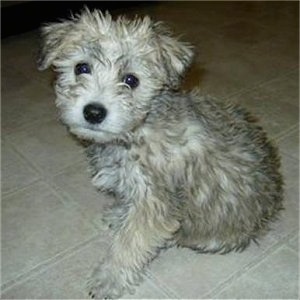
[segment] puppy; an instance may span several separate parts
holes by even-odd
[[[282,209],[282,178],[279,171],[280,163],[276,148],[271,144],[262,128],[256,124],[250,114],[239,106],[223,102],[201,94],[196,90],[189,92],[179,91],[179,84],[185,71],[192,61],[193,53],[191,46],[174,38],[162,24],[151,21],[149,17],[130,21],[121,16],[115,22],[108,13],[104,14],[97,10],[91,12],[87,9],[70,20],[45,26],[42,31],[44,41],[39,62],[39,69],[43,70],[53,65],[58,74],[55,89],[57,97],[56,102],[62,120],[73,134],[80,139],[90,141],[87,150],[93,184],[101,191],[111,193],[116,197],[116,205],[106,212],[104,218],[113,232],[111,246],[105,258],[95,269],[89,281],[89,295],[93,298],[118,298],[139,282],[144,267],[165,247],[175,246],[186,247],[202,252],[223,253],[233,250],[242,250],[252,241],[264,234],[268,228],[269,221],[274,220],[278,211]]]

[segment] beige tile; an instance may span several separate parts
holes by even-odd
[[[298,269],[298,257],[293,251],[285,247],[282,247],[269,256],[259,264],[233,283],[223,291],[215,296],[216,299],[227,299],[229,298],[242,299],[298,299],[298,282],[299,278]]]
[[[205,56],[199,57],[200,61],[204,64],[209,74],[211,73],[204,82],[208,81],[211,82],[208,90],[214,93],[214,89],[218,92],[224,90],[221,95],[233,93],[239,89],[253,87],[258,84],[283,75],[297,69],[298,65],[298,41],[292,37],[290,40],[275,37],[270,39],[266,37],[260,39],[258,35],[265,35],[264,31],[259,31],[250,38],[245,37],[244,47],[241,43],[234,42],[230,39],[224,36],[211,42],[214,47],[207,48],[206,41],[202,50]],[[245,47],[245,43],[252,39],[257,39],[253,47]],[[282,94],[284,99],[287,95],[289,98],[291,91],[285,89]],[[297,86],[292,91],[295,95],[298,91]],[[231,31],[235,30],[239,33],[239,28],[232,27]],[[223,50],[225,54],[230,51],[224,58],[221,54]],[[211,53],[206,58],[206,53]],[[284,92],[287,90],[288,95]],[[199,46],[201,50],[201,42]]]
[[[232,22],[232,18],[224,14],[220,14],[217,10],[216,12],[217,7],[209,5],[209,3],[193,2],[178,2],[159,3],[152,8],[149,13],[154,19],[163,21],[175,31],[177,35],[186,34],[191,37],[191,33],[196,37],[201,35],[202,30],[206,30],[208,29],[212,32],[216,28],[228,23]],[[146,13],[148,13],[148,9]]]
[[[2,127],[7,134],[23,128],[31,124],[38,124],[50,120],[56,120],[59,116],[54,104],[55,96],[53,92],[34,81],[28,80],[28,85],[25,79],[15,73],[16,77],[24,81],[19,87],[18,80],[9,83],[4,89],[8,91],[2,94]]]
[[[11,92],[15,92],[16,89],[21,90],[25,88],[28,84],[32,82],[32,80],[31,80],[21,72],[20,71],[10,67],[11,66],[2,65],[1,68],[1,90],[2,102],[3,100],[3,96],[5,96]]]
[[[207,60],[206,53],[198,59],[202,60],[199,64],[203,65],[204,73],[199,86],[204,92],[216,97],[225,98],[233,94],[257,84],[262,79],[255,75],[257,72],[256,67],[250,62],[235,53],[229,53],[225,56],[216,56],[210,60]],[[221,51],[222,43],[219,43],[219,44],[215,47]],[[201,49],[202,52],[207,50]]]
[[[205,297],[205,295],[213,290],[235,273],[240,272],[248,264],[254,260],[273,244],[274,240],[270,237],[266,237],[261,242],[259,247],[253,244],[247,250],[242,253],[230,253],[226,255],[214,254],[200,254],[188,249],[179,249],[173,248],[163,253],[154,261],[150,267],[150,271],[158,280],[166,285],[180,298],[184,298],[188,299],[192,298],[197,299]]]
[[[297,36],[292,35],[290,36],[288,35],[284,37],[275,37],[269,40],[264,41],[252,49],[247,53],[246,57],[256,59],[256,67],[262,65],[265,69],[257,70],[267,75],[274,78],[289,72],[298,68],[299,59],[298,58],[299,49],[298,44],[298,40]]]
[[[88,165],[86,161],[86,163],[77,164],[67,169],[62,173],[54,177],[53,181],[63,195],[66,195],[65,199],[68,197],[69,200],[76,203],[76,204],[88,219],[92,221],[98,228],[102,226],[101,219],[103,212],[104,207],[113,203],[114,199],[111,197],[97,191],[95,187],[91,184],[90,175],[87,169]]]
[[[282,79],[272,81],[269,83],[262,85],[243,93],[231,97],[230,100],[240,103],[259,118],[260,123],[271,136],[275,138],[285,131],[299,122],[299,117],[297,97],[297,91],[295,87],[289,91],[286,87],[290,85],[290,79],[286,77],[280,78]],[[285,94],[282,92],[286,90]]]
[[[33,62],[38,51],[39,41],[39,31],[31,31],[17,36],[12,36],[7,38],[3,40],[2,45],[2,53],[1,53],[3,61],[8,65],[9,63],[13,68],[20,69],[23,65],[19,62],[24,62],[25,58],[28,62],[30,58]]]
[[[86,246],[61,260],[54,263],[47,268],[45,268],[31,275],[29,279],[5,290],[2,296],[7,299],[86,299],[88,294],[85,289],[85,285],[93,267],[97,262],[103,258],[107,249],[107,244],[101,240],[96,240],[91,242]]]
[[[83,219],[82,215],[73,207],[64,205],[61,201],[44,182],[38,182],[23,190],[3,198],[2,205],[2,282],[5,283],[26,272],[63,251],[76,245],[87,239],[95,233],[88,220]]]
[[[279,240],[288,235],[289,235],[299,227],[299,161],[294,159],[289,156],[282,154],[282,170],[285,183],[284,190],[285,190],[284,197],[284,205],[285,209],[282,213],[280,218],[273,228],[274,228],[273,232],[271,233],[272,237]]]
[[[49,87],[50,83],[53,78],[53,73],[49,70],[43,72],[37,71],[37,63],[36,63],[41,40],[40,39],[38,31],[32,31],[27,33],[16,36],[13,36],[2,41],[1,50],[2,63],[4,67],[13,69],[20,72],[28,78],[33,79],[42,84]]]
[[[197,55],[196,63],[198,69],[202,70],[201,75],[192,82],[200,82],[200,88],[209,93],[221,97],[225,97],[241,90],[255,86],[260,83],[277,77],[298,67],[298,42],[294,35],[278,35],[276,29],[272,30],[262,22],[263,16],[268,15],[281,15],[280,9],[272,9],[272,5],[263,5],[259,3],[206,3],[200,2],[180,3],[175,3],[158,6],[157,13],[163,20],[170,21],[174,24],[177,32],[181,32],[194,44]],[[289,31],[297,31],[298,27],[297,22],[293,21],[290,25]],[[298,87],[294,91],[298,91]]]
[[[17,154],[13,148],[8,145],[3,141],[1,149],[2,158],[1,156],[2,170],[2,192],[7,193],[30,184],[37,180],[38,180],[39,176],[37,172],[21,157]]]
[[[300,185],[299,184],[299,161],[295,159],[294,159],[288,155],[284,154],[282,154],[281,159],[282,166],[281,169],[283,176],[285,184],[285,185],[287,188]]]
[[[254,21],[240,19],[236,21],[222,27],[214,32],[219,35],[221,39],[225,41],[229,41],[233,43],[235,48],[240,48],[248,49],[260,44],[261,42],[272,38],[272,32],[266,31],[265,27]]]
[[[268,95],[272,96],[274,102],[278,102],[287,104],[299,108],[299,83],[297,74],[294,72],[291,73],[285,76],[280,76],[274,80],[270,81],[269,83],[265,84],[261,87],[265,94],[270,94]]]
[[[250,16],[252,11],[251,8],[255,5],[252,3],[232,3],[221,2],[215,3],[207,1],[183,2],[176,2],[160,3],[154,6],[154,13],[156,13],[157,17],[163,20],[181,23],[185,23],[188,26],[193,27],[198,25],[198,28],[204,27],[208,28],[213,32],[225,25],[232,23],[241,18],[243,18],[247,11]]]
[[[288,1],[279,3],[279,1],[276,3],[269,4],[269,7],[265,7],[264,13],[261,17],[256,19],[269,31],[273,33],[275,37],[279,38],[290,39],[293,35],[294,37],[293,41],[296,45],[298,39],[299,31],[298,25],[299,19],[299,4],[295,1]]]
[[[298,68],[297,67],[294,71],[287,75],[287,77],[291,79],[291,83],[295,86],[294,87],[298,88],[296,91],[297,91],[297,95],[299,98],[299,72]]]
[[[283,27],[284,23],[288,24],[286,25],[285,30],[290,28],[292,23],[294,25],[297,20],[297,16],[299,15],[297,2],[291,1],[280,1],[276,2],[268,1],[260,1],[258,2],[251,2],[251,6],[245,13],[245,17],[251,18],[262,23],[263,25],[271,27],[277,29],[277,23]]]
[[[290,57],[290,54],[283,51],[277,53],[276,49],[265,49],[270,44],[250,49],[241,45],[237,45],[229,40],[214,37],[202,43],[199,39],[196,50],[198,54],[195,63],[205,70],[200,82],[200,87],[205,91],[213,95],[225,97],[246,89],[255,88],[259,84],[284,75],[294,70],[298,66],[297,61]],[[297,95],[298,89],[293,81],[283,82],[282,92],[280,82],[275,82],[276,86],[280,91],[281,96],[283,96],[282,101],[287,97],[291,97],[291,95]],[[293,104],[297,103],[298,96],[293,100]],[[288,85],[293,87],[289,89]],[[291,46],[292,50],[295,47]]]
[[[290,156],[282,155],[282,167],[283,177],[285,182],[284,189],[284,200],[283,204],[285,209],[280,213],[279,218],[272,226],[272,230],[270,236],[275,239],[280,240],[293,233],[298,228],[299,224],[299,162],[289,157]]]
[[[145,277],[144,281],[138,286],[135,289],[134,293],[132,294],[126,294],[120,299],[171,299],[170,295],[166,292],[160,287],[155,284],[152,280],[146,277]]]
[[[282,154],[286,154],[290,156],[295,159],[299,160],[299,128],[295,128],[297,129],[293,130],[282,137],[278,140],[278,144],[280,149],[280,151]]]
[[[214,95],[214,96],[225,97],[248,87],[260,80],[257,76],[252,62],[247,61],[243,56],[245,50],[242,45],[235,43],[228,39],[222,38],[218,36],[200,36],[191,41],[195,47],[195,58],[192,67],[192,71],[195,69],[201,70],[200,74],[195,74],[198,80],[192,79],[195,86],[199,86],[204,92]],[[186,78],[185,81],[190,80],[190,78]]]
[[[288,242],[288,246],[292,248],[296,253],[299,253],[299,232],[297,232]]]
[[[280,240],[285,237],[291,234],[299,228],[299,186],[285,187],[284,202],[284,210],[280,213],[278,221],[272,224],[271,228],[273,228],[269,235],[275,239]]]
[[[104,240],[98,240],[98,239],[91,242],[86,246],[65,258],[34,274],[30,278],[24,282],[17,284],[12,288],[5,290],[2,296],[7,299],[14,299],[18,298],[27,299],[82,299],[87,298],[88,292],[85,285],[87,279],[90,274],[92,269],[96,263],[104,258],[108,247]],[[127,294],[121,299],[167,299],[168,297],[162,289],[157,287],[150,279],[146,278],[136,289],[136,292],[132,295]]]
[[[40,123],[38,126],[32,126],[23,130],[10,134],[7,139],[15,146],[18,151],[22,153],[35,167],[39,169],[40,173],[46,176],[51,176],[60,172],[69,166],[80,162],[83,158],[82,151],[83,153],[83,148],[70,136],[65,127],[56,120]]]

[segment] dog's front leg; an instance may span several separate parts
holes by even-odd
[[[124,218],[121,222],[119,228],[115,233],[112,244],[104,260],[94,271],[89,282],[89,294],[91,298],[118,298],[124,293],[131,290],[133,285],[137,284],[141,278],[143,267],[156,256],[160,248],[164,246],[167,241],[171,239],[173,234],[179,228],[179,223],[168,216],[168,212],[164,204],[153,197],[148,199],[144,199],[139,203],[130,207]]]

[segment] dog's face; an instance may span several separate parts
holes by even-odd
[[[106,142],[133,131],[136,128],[142,124],[151,108],[151,99],[160,93],[162,89],[175,88],[179,83],[181,76],[191,61],[192,55],[191,47],[173,38],[157,23],[153,23],[148,17],[131,21],[121,18],[113,21],[109,14],[104,15],[98,11],[90,12],[86,9],[82,14],[69,21],[49,25],[43,28],[44,43],[39,61],[39,69],[43,70],[53,65],[58,74],[55,88],[57,96],[56,103],[61,112],[61,119],[70,129],[73,133],[82,138],[99,142]]]

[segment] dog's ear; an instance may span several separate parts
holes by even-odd
[[[168,74],[170,83],[175,87],[178,85],[182,76],[186,70],[190,65],[192,61],[194,53],[193,50],[193,46],[187,43],[181,41],[173,37],[166,28],[159,23],[154,25],[154,30],[156,33],[156,37],[161,58],[163,65],[166,70]]]
[[[67,40],[74,23],[70,21],[66,21],[61,23],[55,23],[44,26],[41,31],[42,39],[42,44],[39,51],[38,56],[37,64],[39,70],[44,70],[48,68],[53,62],[61,53]]]

